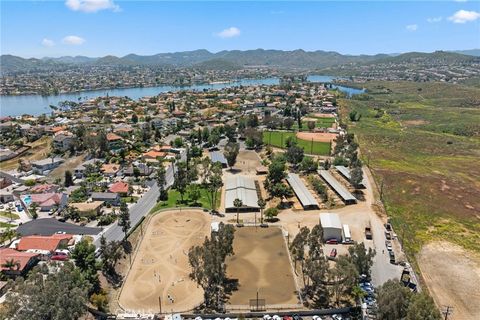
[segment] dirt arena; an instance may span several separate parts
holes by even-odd
[[[337,134],[331,133],[322,133],[302,132],[297,132],[296,136],[297,136],[298,139],[309,141],[313,141],[320,142],[331,142],[336,138]]]
[[[433,298],[442,311],[445,306],[449,306],[453,307],[453,312],[448,318],[453,320],[476,319],[480,319],[480,257],[467,252],[462,248],[447,242],[436,242],[425,245],[418,256],[418,263],[424,279]]]
[[[251,150],[241,150],[238,155],[236,163],[234,167],[235,169],[240,170],[241,170],[242,174],[256,174],[256,173],[255,169],[259,166],[261,165],[261,161],[258,155],[255,151]]]
[[[227,259],[227,274],[230,279],[238,279],[238,290],[233,292],[229,300],[229,304],[234,305],[248,305],[250,299],[254,299],[258,288],[260,299],[266,299],[266,305],[277,304],[297,304],[297,297],[295,293],[296,288],[288,255],[287,250],[281,229],[273,227],[267,228],[244,227],[236,229],[233,246],[235,255]]]
[[[203,290],[189,279],[190,269],[187,254],[191,247],[203,243],[204,238],[210,234],[210,217],[204,212],[196,210],[161,212],[153,217],[145,230],[145,234],[125,283],[118,303],[128,312],[144,312],[148,313],[159,312],[159,295],[162,302],[162,312],[177,312],[190,310],[203,301]]]

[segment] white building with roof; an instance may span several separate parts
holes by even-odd
[[[325,212],[320,214],[320,223],[323,229],[323,240],[326,241],[330,239],[335,239],[339,242],[343,241],[342,240],[342,233],[343,227],[339,217],[337,213],[331,213]]]
[[[225,210],[228,212],[234,212],[238,209],[234,205],[235,198],[241,200],[243,205],[240,209],[242,212],[249,211],[259,211],[258,201],[258,197],[254,179],[248,177],[242,176],[234,176],[227,178],[225,185]]]

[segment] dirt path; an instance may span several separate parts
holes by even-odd
[[[162,312],[178,312],[191,310],[203,301],[203,290],[196,285],[189,277],[190,269],[187,254],[189,249],[193,246],[201,244],[206,236],[210,234],[210,216],[198,210],[169,211],[160,213],[153,217],[146,229],[145,234],[119,299],[119,304],[128,312],[159,312],[159,296],[162,300]]]
[[[453,307],[453,312],[448,319],[458,320],[471,319],[480,319],[480,257],[470,254],[462,248],[456,245],[446,242],[435,242],[425,245],[422,249],[417,258],[423,277],[428,288],[438,307],[442,309],[447,306]]]
[[[309,141],[322,142],[332,142],[336,138],[337,134],[329,133],[322,133],[302,132],[297,132],[296,136],[297,136],[298,139]]]

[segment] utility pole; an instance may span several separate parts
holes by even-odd
[[[161,315],[162,313],[162,309],[161,300],[161,296],[158,297],[159,301],[159,311]]]
[[[444,320],[448,320],[448,316],[453,312],[453,307],[449,306],[446,306],[446,310],[444,311],[443,312],[443,313],[445,316]]]

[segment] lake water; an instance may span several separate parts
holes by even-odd
[[[246,79],[225,83],[184,86],[180,87],[176,86],[163,86],[139,88],[110,89],[106,90],[96,90],[47,96],[35,95],[7,96],[0,96],[0,116],[16,116],[24,114],[38,115],[44,113],[51,113],[50,105],[57,105],[59,102],[67,100],[74,101],[80,101],[107,95],[112,96],[127,96],[133,99],[137,99],[147,96],[154,96],[164,92],[187,90],[219,89],[237,86],[262,85],[274,85],[279,83],[279,78],[273,78],[253,79]],[[308,77],[308,80],[314,82],[331,82],[335,77],[314,75]],[[341,86],[333,86],[350,95],[355,94],[362,93],[363,90]]]

